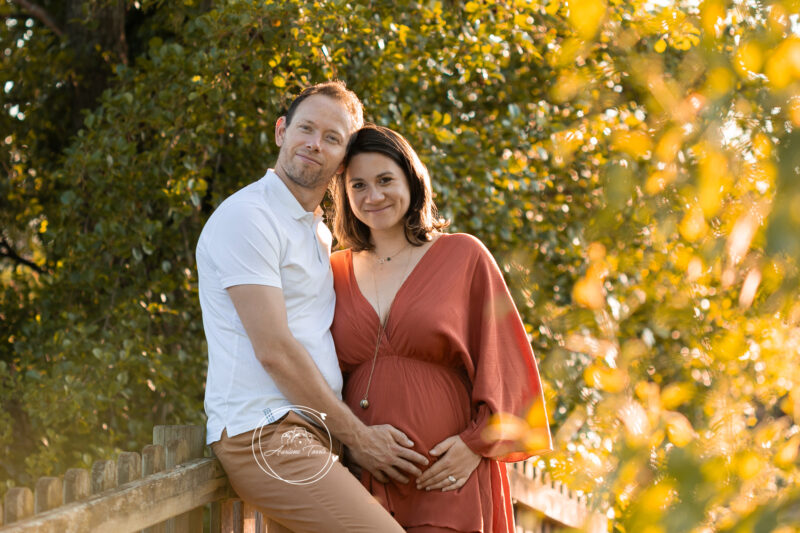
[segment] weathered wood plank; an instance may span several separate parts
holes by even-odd
[[[197,431],[198,426],[169,426],[163,432],[166,438],[170,435],[179,435],[177,439],[168,442],[165,451],[167,468],[173,468],[189,460],[198,457],[190,457],[191,452],[202,455],[204,431]],[[170,519],[166,525],[166,533],[188,533],[202,530],[203,524],[202,508],[198,508]],[[186,438],[191,438],[195,442],[191,443]]]
[[[34,513],[40,513],[62,505],[63,501],[63,484],[60,478],[56,477],[42,477],[37,480],[34,497]]]
[[[165,470],[166,461],[164,447],[160,445],[146,445],[142,451],[142,477],[146,477]],[[166,523],[160,523],[143,529],[141,533],[165,533]]]
[[[116,471],[116,466],[115,461],[107,460],[93,462],[91,473],[91,488],[92,494],[98,494],[107,490],[113,489],[117,486]]]
[[[222,519],[221,512],[222,514],[221,502],[211,502],[209,505],[209,533],[222,533]]]
[[[242,507],[243,521],[243,533],[257,533],[256,524],[256,508],[249,504],[244,502]]]
[[[193,460],[174,469],[148,477],[91,497],[85,501],[71,503],[0,529],[4,533],[75,533],[89,531],[96,533],[131,533],[208,503],[230,497],[232,493],[222,468],[216,459],[205,458]],[[23,489],[28,491],[32,511],[33,499],[29,489]]]
[[[171,425],[160,425],[153,428],[153,444],[166,447],[170,441],[184,439],[189,447],[188,453],[189,458],[196,458],[203,457],[205,445],[205,428],[201,426]]]
[[[142,451],[142,478],[162,471],[165,469],[165,456],[163,446],[159,445],[146,445]]]
[[[153,439],[154,444],[159,444],[165,447],[166,459],[166,467],[169,468],[190,459],[198,458],[203,456],[205,444],[205,428],[201,426],[172,425],[168,426],[154,426]],[[195,531],[202,528],[202,509],[196,509],[182,516],[178,516],[168,522],[166,527],[167,533],[182,533],[186,531]],[[185,444],[169,446],[176,441]]]
[[[221,515],[222,519],[222,531],[225,533],[243,533],[243,524],[242,501],[238,499],[230,499],[222,502],[222,511]]]
[[[132,481],[137,480],[141,478],[142,465],[141,456],[135,452],[121,452],[117,461],[117,480],[118,486]]]
[[[188,444],[185,439],[181,438],[167,442],[166,449],[166,465],[167,469],[171,469],[183,463],[188,459],[189,449]],[[189,516],[186,514],[181,514],[168,520],[166,524],[166,533],[190,533],[189,522]]]
[[[91,477],[88,471],[84,469],[73,468],[68,470],[64,476],[63,497],[63,504],[66,504],[83,500],[89,497],[91,493]]]
[[[4,504],[5,509],[4,522],[8,524],[21,520],[32,515],[34,510],[34,501],[33,494],[29,488],[25,487],[11,487],[5,495]]]

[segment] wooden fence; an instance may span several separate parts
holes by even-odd
[[[189,533],[208,531],[212,533],[267,533],[265,522],[256,510],[236,497],[218,461],[204,455],[204,428],[197,426],[155,426],[153,444],[145,447],[141,453],[121,452],[116,462],[108,460],[95,462],[90,470],[69,469],[63,477],[41,477],[32,491],[26,487],[9,488],[0,507],[0,533],[59,533],[100,532],[131,533],[141,531],[148,533]],[[592,510],[586,498],[576,496],[535,469],[530,462],[515,463],[509,472],[518,533],[550,533],[573,528],[589,533],[605,533],[608,528],[606,516]]]

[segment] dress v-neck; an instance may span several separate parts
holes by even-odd
[[[394,304],[399,296],[426,258],[438,244],[447,234],[440,234],[420,258],[408,274],[405,279],[396,292],[390,305],[383,331],[383,337],[388,339],[389,323],[392,316],[392,311],[395,307]],[[380,325],[380,317],[376,309],[367,298],[361,288],[356,277],[353,262],[353,253],[351,249],[348,249],[349,274],[353,289],[362,301],[370,310],[373,317]]]

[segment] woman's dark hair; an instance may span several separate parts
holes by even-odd
[[[340,245],[351,248],[355,251],[370,250],[375,247],[370,240],[370,231],[367,225],[360,221],[351,210],[347,197],[346,186],[346,169],[354,156],[363,153],[377,153],[386,156],[396,163],[404,172],[410,191],[410,204],[404,220],[406,240],[413,245],[419,246],[430,240],[432,233],[447,227],[449,222],[438,217],[438,211],[433,201],[429,175],[427,169],[406,139],[398,133],[388,128],[372,124],[367,124],[351,136],[343,163],[345,170],[334,178],[332,187],[333,205],[333,232]]]

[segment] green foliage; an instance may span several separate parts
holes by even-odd
[[[0,361],[0,479],[30,485],[34,476],[55,473],[148,441],[153,423],[202,423],[205,347],[197,297],[194,246],[203,222],[224,197],[261,176],[277,155],[272,131],[287,99],[309,83],[339,76],[363,98],[369,120],[396,128],[409,138],[431,170],[440,209],[458,231],[474,233],[494,251],[508,278],[541,364],[557,449],[542,461],[555,477],[596,496],[620,532],[789,531],[798,526],[797,499],[800,397],[797,258],[800,254],[798,131],[800,120],[800,39],[791,31],[793,2],[654,6],[639,2],[587,0],[537,2],[303,2],[299,1],[129,2],[125,16],[125,48],[107,37],[99,20],[109,15],[101,0],[40,3],[69,30],[62,38],[8,2],[0,4],[3,73],[2,159],[7,178],[3,181]],[[68,19],[79,8],[93,16]],[[76,44],[90,34],[94,46]]]

